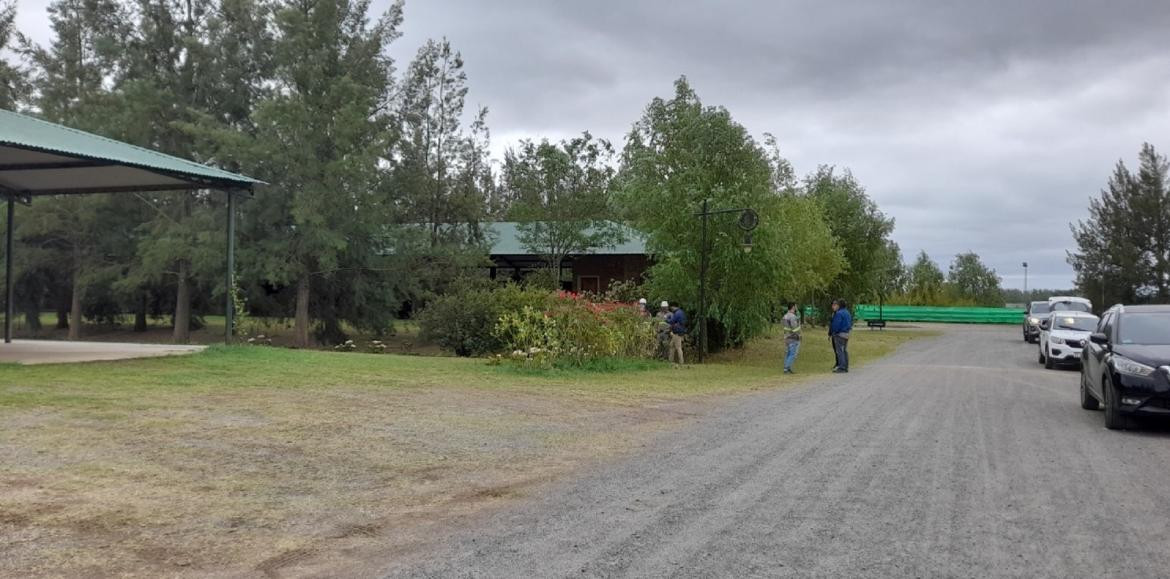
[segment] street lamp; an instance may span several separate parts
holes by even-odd
[[[708,267],[708,258],[709,248],[707,239],[708,223],[710,217],[714,215],[731,214],[735,213],[739,214],[738,225],[744,232],[744,238],[742,246],[746,254],[751,252],[753,243],[752,232],[758,225],[759,219],[758,214],[751,208],[740,208],[713,210],[709,209],[709,200],[704,198],[701,212],[694,214],[701,218],[702,226],[701,241],[699,291],[700,309],[697,322],[699,331],[698,358],[700,363],[704,362],[707,349],[707,313],[705,289],[705,284]]]
[[[1025,301],[1031,301],[1030,297],[1028,293],[1028,262],[1024,261],[1022,264],[1024,271],[1024,291]]]

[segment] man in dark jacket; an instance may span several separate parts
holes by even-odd
[[[670,353],[669,357],[670,361],[680,366],[684,363],[683,354],[683,344],[685,336],[687,333],[687,322],[686,313],[675,303],[670,306],[671,312],[667,319],[670,327],[671,336],[670,345]]]
[[[847,347],[853,323],[852,317],[847,308],[845,300],[837,299],[832,304],[833,316],[830,324],[829,333],[835,353],[836,365],[833,370],[834,373],[847,373],[849,365]]]

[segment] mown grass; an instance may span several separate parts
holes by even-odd
[[[705,406],[711,395],[784,385],[828,371],[833,363],[827,339],[807,338],[794,377],[780,375],[783,340],[772,334],[743,350],[713,356],[711,364],[678,368],[655,362],[603,361],[592,367],[536,372],[465,359],[218,346],[192,356],[49,366],[0,366],[0,529],[0,576],[77,575],[182,576],[263,574],[288,564],[315,565],[322,575],[344,575],[360,563],[360,552],[384,555],[388,546],[402,547],[428,525],[497,501],[523,496],[528,489],[598,457],[622,451],[656,431],[678,425]],[[858,332],[851,348],[859,367],[926,333],[905,331]]]

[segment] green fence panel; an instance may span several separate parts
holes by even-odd
[[[1025,313],[1024,309],[1002,308],[968,307],[897,306],[888,305],[882,308],[880,318],[895,322],[932,322],[990,324],[1021,324]],[[855,317],[861,320],[879,320],[879,305],[858,305],[853,310]]]

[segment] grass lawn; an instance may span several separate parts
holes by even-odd
[[[304,351],[257,347],[215,347],[202,354],[174,358],[48,366],[0,366],[0,576],[73,576],[335,575],[370,574],[389,557],[426,543],[428,536],[484,508],[522,497],[539,485],[682,424],[722,394],[792,384],[796,379],[780,375],[782,340],[772,335],[741,351],[717,356],[706,366],[675,369],[662,365],[626,372],[557,371],[540,374],[490,366],[479,360]],[[851,352],[857,366],[889,353],[907,340],[931,334],[913,330],[877,332],[855,331]],[[826,372],[833,363],[827,340],[810,335],[797,366],[797,379]]]

